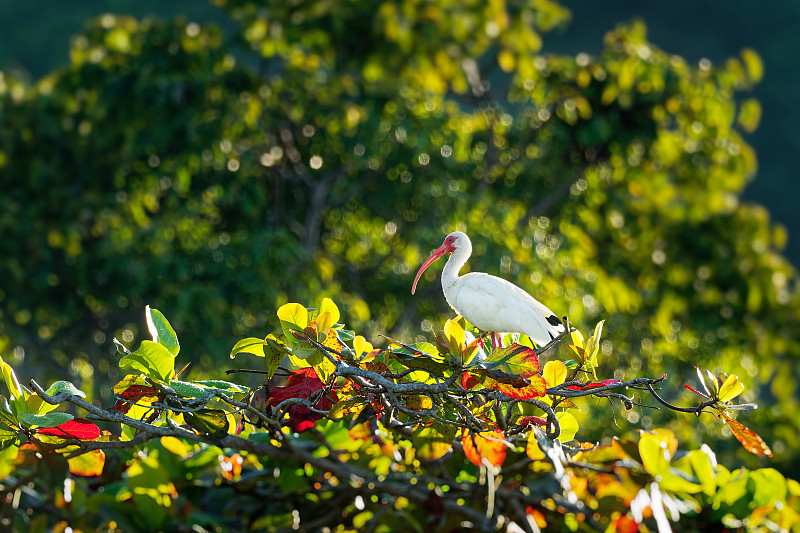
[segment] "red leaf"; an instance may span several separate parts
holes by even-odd
[[[385,372],[391,372],[391,370],[385,363],[378,361],[372,361],[368,362],[361,367],[369,371],[377,374],[381,374]]]
[[[317,376],[313,368],[295,369],[285,385],[273,388],[267,397],[268,403],[274,407],[278,405],[283,401],[290,398],[297,398],[308,399],[311,394],[323,388],[324,384]],[[293,405],[286,410],[289,415],[291,429],[295,432],[302,432],[312,427],[314,422],[323,416],[312,411],[307,406]],[[335,391],[331,391],[329,397],[321,397],[313,407],[320,410],[329,410],[338,399]]]
[[[687,384],[684,384],[684,388],[685,388],[693,392],[706,398],[710,398],[707,395],[700,392],[696,390]]]
[[[478,378],[472,374],[468,372],[464,372],[461,376],[461,384],[464,389],[469,390],[481,383]]]
[[[575,385],[567,387],[568,390],[574,390],[578,391],[585,390],[589,390],[598,388],[613,384],[622,383],[619,379],[607,379],[599,382],[591,382],[584,384],[579,385]]]
[[[771,457],[773,454],[769,447],[758,434],[748,428],[730,417],[724,411],[719,411],[719,413],[734,435],[740,442],[747,451],[756,455]]]
[[[499,430],[477,433],[471,432],[465,429],[462,433],[462,445],[466,456],[471,462],[477,466],[482,466],[484,458],[490,464],[497,467],[503,464],[506,456],[506,446],[503,433]]]
[[[123,414],[127,413],[131,407],[131,403],[152,403],[158,399],[158,394],[153,387],[142,385],[131,385],[122,392],[117,394],[119,398],[111,409],[115,410]]]
[[[520,426],[535,425],[546,425],[547,421],[546,420],[536,416],[525,416],[520,418],[517,422]]]
[[[288,379],[286,385],[273,388],[267,397],[268,402],[273,406],[277,406],[281,402],[290,398],[308,398],[310,394],[325,387],[322,381],[318,378],[314,369],[310,368],[295,369]]]
[[[49,435],[67,439],[92,440],[99,438],[101,434],[100,430],[97,426],[85,419],[77,418],[54,427],[41,428],[36,432],[41,435]]]

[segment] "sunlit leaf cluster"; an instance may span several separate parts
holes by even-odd
[[[593,381],[600,357],[591,347],[601,341],[602,321],[585,344],[579,331],[571,331],[570,354],[584,355],[578,360],[562,359],[557,348],[563,337],[541,348],[522,335],[510,346],[490,348],[481,335],[460,317],[447,321],[430,342],[406,343],[392,338],[387,349],[374,349],[366,339],[345,328],[338,306],[326,297],[314,310],[292,302],[278,309],[281,333],[238,341],[230,357],[263,361],[264,367],[227,374],[264,374],[263,383],[253,388],[225,380],[181,380],[175,370],[180,344],[173,328],[161,312],[148,306],[145,313],[150,336],[133,353],[116,341],[125,378],[112,388],[116,402],[106,409],[90,404],[72,383],[58,380],[45,391],[32,379],[31,390],[20,384],[11,366],[0,360],[6,392],[0,413],[0,489],[18,501],[2,525],[18,528],[168,530],[184,525],[206,529],[304,529],[377,530],[468,527],[490,531],[501,527],[535,531],[532,525],[570,531],[701,529],[700,524],[757,531],[774,526],[786,530],[800,528],[800,484],[769,468],[732,471],[720,464],[709,446],[690,451],[678,450],[678,439],[667,428],[641,432],[637,440],[617,439],[603,446],[579,440],[581,425],[571,413],[580,408],[608,416],[585,399],[605,398],[629,410],[645,408],[626,394],[632,389],[648,390],[662,405],[669,406],[652,388],[665,378]],[[732,402],[745,388],[735,376],[720,379],[698,371],[706,400],[695,408],[671,408],[701,414],[707,407],[742,427],[726,411],[747,410]],[[121,432],[102,430],[93,422],[55,409],[67,403],[95,421],[118,422]],[[737,436],[751,453],[770,453],[759,436],[744,428],[750,440]]]

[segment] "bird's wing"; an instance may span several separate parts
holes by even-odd
[[[554,313],[519,287],[503,279],[483,273],[470,273],[461,277],[453,288],[455,292],[453,300],[454,308],[475,326],[485,331],[525,333],[541,346],[563,331],[563,326]]]

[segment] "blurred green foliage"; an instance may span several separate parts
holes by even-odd
[[[428,330],[449,313],[431,269],[414,298],[408,293],[413,272],[447,232],[457,228],[470,233],[476,250],[469,267],[511,279],[583,328],[605,317],[604,360],[618,380],[667,372],[675,385],[691,380],[693,364],[742,375],[749,386],[744,400],[761,403],[750,424],[770,441],[778,464],[797,463],[798,427],[794,370],[799,352],[797,274],[781,254],[787,232],[771,224],[766,209],[740,202],[741,191],[756,170],[756,156],[740,135],[757,127],[759,105],[745,94],[761,77],[759,57],[749,51],[720,65],[692,65],[649,44],[643,24],[623,25],[608,34],[600,55],[558,56],[542,50],[541,33],[568,22],[569,12],[554,2],[467,3],[448,0],[422,6],[413,1],[331,3],[309,0],[289,4],[231,0],[218,2],[239,26],[229,39],[216,29],[182,21],[167,23],[102,16],[72,43],[70,64],[30,86],[8,74],[0,78],[0,254],[0,350],[27,374],[52,364],[69,369],[86,391],[95,369],[116,379],[111,337],[130,343],[137,336],[137,311],[148,302],[168,312],[177,330],[204,333],[181,341],[196,370],[219,375],[235,338],[263,335],[277,325],[266,320],[281,303],[335,295],[351,325],[364,332],[401,335],[420,323]],[[617,420],[620,432],[675,422],[655,411]],[[688,446],[710,439],[720,428],[701,424],[671,427]]]

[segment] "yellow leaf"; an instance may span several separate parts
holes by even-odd
[[[498,63],[502,70],[506,72],[510,72],[513,71],[516,64],[516,60],[513,53],[507,50],[502,50],[498,55]]]
[[[330,313],[331,319],[331,323],[334,324],[338,323],[340,319],[340,313],[335,303],[329,298],[324,298],[321,303],[318,311],[320,316],[321,315],[326,312]]]
[[[561,442],[568,442],[574,438],[579,428],[579,424],[573,415],[567,412],[557,412],[556,416],[559,422],[561,428],[561,432],[558,438]]]
[[[648,472],[654,476],[662,474],[666,471],[673,456],[677,449],[678,442],[673,432],[667,429],[661,428],[641,432],[638,446],[643,465]]]
[[[172,436],[165,436],[160,439],[161,444],[164,448],[174,454],[180,456],[182,456],[187,453],[189,449],[184,442],[177,438]]]
[[[573,344],[567,346],[576,354],[576,355],[579,361],[582,363],[585,361],[586,357],[586,353],[582,347],[577,346]]]
[[[92,450],[81,455],[68,459],[68,464],[70,472],[76,475],[85,476],[98,476],[102,474],[105,461],[105,454],[103,450]]]
[[[574,345],[580,348],[584,348],[584,339],[581,333],[577,329],[573,331],[572,330],[571,335],[572,341]]]
[[[300,303],[287,303],[280,307],[277,312],[277,315],[280,320],[296,326],[301,330],[306,328],[309,322],[308,317],[308,311]]]
[[[366,352],[371,352],[373,349],[373,345],[367,341],[363,336],[357,335],[353,340],[353,348],[357,357]]]
[[[475,356],[482,347],[482,343],[480,338],[472,340],[466,347],[466,354],[462,361],[465,365],[471,363]]]
[[[761,119],[762,113],[762,109],[760,103],[755,99],[751,98],[743,101],[740,105],[739,114],[737,120],[739,124],[746,132],[751,133],[756,130]]]
[[[317,318],[317,341],[320,342],[324,341],[326,338],[333,322],[332,317],[330,312],[326,311],[319,314]]]
[[[455,320],[447,320],[443,330],[449,347],[452,354],[455,355],[463,353],[465,348],[465,342],[466,338],[464,330],[460,324]]]
[[[554,387],[563,383],[564,383],[567,373],[567,369],[563,362],[557,360],[548,361],[544,366],[543,377],[545,378],[548,388]]]
[[[586,344],[585,348],[586,356],[587,360],[592,361],[596,363],[595,359],[599,350],[601,334],[604,321],[605,320],[601,320],[596,326],[593,335],[589,339]]]
[[[741,55],[746,67],[748,73],[748,77],[754,82],[759,82],[763,76],[763,63],[759,55],[753,50],[748,48],[742,49]]]
[[[526,449],[526,453],[531,460],[542,460],[546,458],[545,453],[541,449],[535,436],[535,433],[532,429],[529,433]]]
[[[736,375],[729,375],[720,388],[719,393],[719,401],[728,402],[743,392],[745,388]]]

